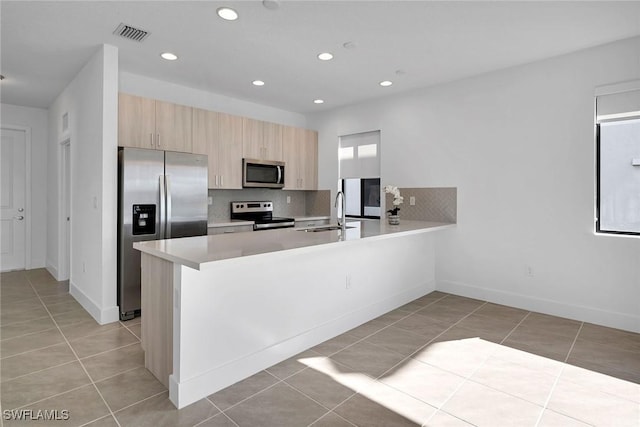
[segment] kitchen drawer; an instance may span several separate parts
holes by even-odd
[[[236,233],[253,231],[253,225],[237,225],[239,226],[234,226],[212,227],[208,228],[208,234],[211,235],[223,234]]]

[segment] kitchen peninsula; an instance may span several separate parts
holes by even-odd
[[[397,227],[378,221],[348,222],[348,229],[323,231],[284,229],[134,243],[134,248],[142,251],[142,344],[145,351],[145,366],[169,389],[171,400],[179,409],[309,348],[396,308],[434,290],[435,231],[451,228],[454,224],[418,221],[404,221]]]

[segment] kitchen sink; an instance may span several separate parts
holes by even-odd
[[[313,232],[329,231],[340,230],[341,228],[342,227],[336,225],[332,225],[330,226],[322,226],[303,229],[302,229],[298,231]],[[344,228],[348,229],[357,228],[352,226],[347,226]]]

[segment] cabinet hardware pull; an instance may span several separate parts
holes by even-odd
[[[152,132],[150,135],[150,143],[153,148],[154,145],[154,135]]]
[[[157,147],[160,147],[160,135],[158,132],[157,137]]]
[[[224,182],[223,177],[225,176],[221,175],[220,178],[220,187],[224,187]]]

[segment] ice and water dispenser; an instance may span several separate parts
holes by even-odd
[[[155,234],[156,214],[156,204],[141,204],[139,205],[133,205],[133,212],[132,235],[140,235]]]

